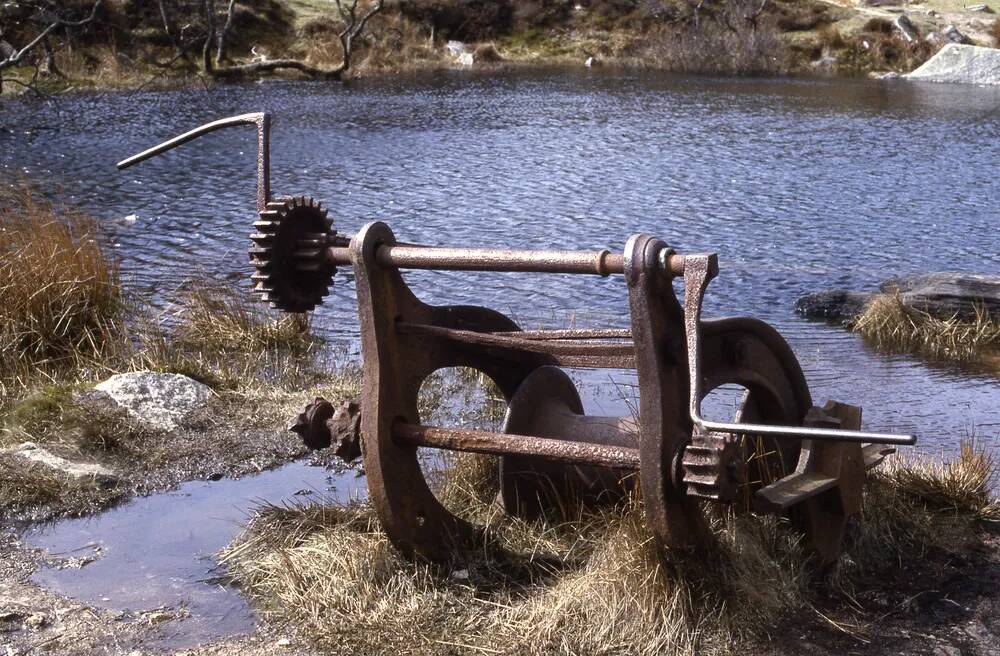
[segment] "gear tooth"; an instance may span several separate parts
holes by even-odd
[[[254,269],[251,279],[262,301],[269,303],[272,308],[286,312],[305,312],[315,308],[329,292],[336,269],[325,262],[323,254],[331,236],[333,222],[319,201],[308,195],[278,197],[268,203],[264,211],[260,212],[254,225],[255,232],[250,235],[251,245],[248,255]],[[292,258],[278,257],[291,252]]]

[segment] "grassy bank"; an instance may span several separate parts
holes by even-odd
[[[131,296],[120,280],[117,260],[107,248],[95,222],[81,212],[40,199],[21,187],[5,187],[0,202],[0,425],[0,517],[42,517],[89,512],[139,491],[161,488],[183,480],[257,471],[304,453],[296,438],[284,432],[285,423],[319,392],[336,402],[357,393],[359,377],[355,368],[333,368],[317,356],[322,343],[311,335],[305,317],[271,315],[244,290],[191,283],[168,312],[156,312]],[[209,405],[171,433],[149,430],[117,407],[88,392],[94,384],[118,372],[147,371],[184,374],[208,385],[214,393]],[[3,450],[31,441],[68,460],[99,463],[118,473],[118,484],[112,485],[87,477],[76,479]]]
[[[852,322],[853,328],[875,347],[895,353],[914,353],[935,359],[962,363],[983,364],[1000,372],[1000,319],[979,308],[974,319],[966,320],[957,317],[941,318],[905,304],[898,294],[879,294],[867,304],[864,312]]]
[[[294,623],[326,653],[346,653],[645,654],[677,653],[722,654],[741,648],[767,653],[798,653],[779,628],[772,646],[766,640],[773,627],[794,625],[799,633],[817,627],[866,640],[878,634],[880,610],[865,599],[906,597],[915,587],[929,589],[956,575],[955,561],[965,559],[961,575],[970,576],[991,538],[987,529],[1000,519],[1000,508],[990,494],[996,469],[992,456],[967,445],[952,462],[898,459],[869,476],[863,528],[834,573],[822,577],[814,572],[787,523],[772,518],[722,512],[711,520],[718,547],[698,563],[678,559],[660,565],[643,522],[641,500],[603,511],[580,510],[571,520],[526,522],[503,515],[495,508],[495,463],[481,457],[460,457],[437,492],[450,509],[485,527],[481,547],[445,566],[415,563],[402,559],[389,543],[370,507],[364,504],[342,507],[311,505],[263,508],[223,557],[236,579],[272,619]],[[918,563],[906,561],[909,554],[920,554]]]
[[[777,75],[790,73],[860,75],[874,71],[910,71],[931,56],[945,41],[924,38],[955,22],[977,43],[993,46],[1000,23],[976,13],[935,1],[919,12],[906,6],[873,8],[819,0],[774,0],[764,3],[747,0],[711,4],[682,0],[585,0],[581,2],[402,0],[388,3],[355,42],[350,75],[388,75],[413,70],[457,67],[458,61],[445,45],[451,40],[468,44],[479,66],[551,64],[582,65],[585,61],[680,72],[731,75]],[[56,32],[51,63],[42,66],[40,54],[5,72],[7,93],[23,93],[28,82],[43,94],[85,88],[126,88],[179,85],[205,77],[202,52],[207,27],[202,3],[189,0],[174,2],[167,22],[152,4],[130,0],[106,0],[93,24],[76,32]],[[337,66],[342,58],[338,35],[346,25],[331,3],[314,0],[246,0],[236,4],[222,64],[242,65],[269,60],[293,59],[325,71]],[[910,14],[921,37],[910,41],[892,23],[903,10]],[[229,23],[225,2],[216,6],[218,24]],[[26,28],[7,38],[29,40],[32,32]]]

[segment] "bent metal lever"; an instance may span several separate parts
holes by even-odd
[[[902,445],[914,445],[917,438],[913,435],[904,435],[811,427],[802,427],[720,422],[707,420],[701,416],[701,405],[703,382],[701,367],[700,318],[703,299],[708,284],[718,273],[717,254],[690,254],[684,256],[684,316],[690,384],[690,417],[697,430],[705,432],[712,431],[730,434],[746,434],[767,436],[777,438],[806,439]]]

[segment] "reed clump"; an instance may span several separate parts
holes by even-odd
[[[0,386],[24,387],[40,373],[84,366],[106,356],[110,349],[121,345],[124,300],[117,261],[100,242],[97,223],[85,214],[41,199],[24,188],[4,187],[0,192],[0,353]]]
[[[315,338],[311,335],[308,314],[287,314],[275,317],[268,314],[259,300],[250,298],[242,289],[204,282],[190,285],[181,295],[176,313],[178,321],[172,335],[175,347],[223,353],[240,352],[258,352],[269,349],[285,349],[296,352],[305,351],[316,344]]]
[[[977,308],[974,317],[970,320],[961,319],[956,315],[949,318],[940,318],[918,308],[906,305],[898,293],[878,295],[869,302],[864,311],[853,323],[853,329],[879,348],[897,352],[912,352],[936,358],[962,362],[975,361],[990,353],[1000,350],[1000,321],[981,307]]]
[[[330,653],[386,653],[401,649],[414,654],[468,653],[527,654],[720,654],[755,644],[767,627],[788,617],[809,618],[845,631],[864,630],[865,620],[855,600],[858,589],[891,588],[895,583],[887,576],[903,553],[948,554],[983,542],[981,523],[997,519],[997,505],[989,492],[996,469],[992,457],[969,443],[955,461],[900,460],[870,476],[861,535],[848,546],[848,555],[830,578],[820,578],[788,522],[773,517],[720,511],[711,520],[718,547],[696,562],[679,556],[660,562],[644,523],[641,500],[631,499],[616,508],[570,512],[569,519],[526,521],[505,515],[493,503],[497,482],[490,458],[461,456],[440,484],[438,495],[451,510],[483,527],[478,546],[447,564],[415,563],[401,557],[388,541],[371,507],[361,501],[346,506],[314,505],[267,506],[259,510],[245,532],[222,556],[235,580],[275,618],[298,624]],[[928,561],[928,572],[939,567]]]

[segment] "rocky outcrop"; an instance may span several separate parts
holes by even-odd
[[[996,49],[955,43],[949,43],[930,59],[917,69],[902,77],[909,80],[990,85],[1000,85],[1000,50]]]
[[[834,290],[810,294],[801,298],[796,302],[795,311],[808,318],[825,320],[834,322],[847,323],[863,312],[865,306],[872,296],[872,293],[855,292],[844,290]]]
[[[134,372],[114,376],[96,386],[95,390],[106,394],[113,402],[126,411],[132,419],[149,428],[166,431],[175,429],[184,418],[207,404],[212,394],[210,388],[184,375],[149,372]]]
[[[983,308],[993,316],[1000,317],[1000,276],[994,276],[947,272],[937,272],[926,274],[905,276],[889,279],[880,285],[879,293],[898,293],[904,304],[924,311],[941,318],[957,317],[967,320],[975,319],[977,308]],[[809,294],[799,299],[795,306],[796,312],[808,318],[847,323],[863,312],[865,305],[876,293],[842,290],[834,290]]]
[[[994,316],[1000,317],[1000,276],[994,276],[959,273],[937,272],[920,275],[913,275],[890,279],[883,283],[879,289],[884,293],[893,293],[898,291],[905,304],[944,318],[956,315],[964,319],[974,319],[976,315],[976,308],[981,307]]]

